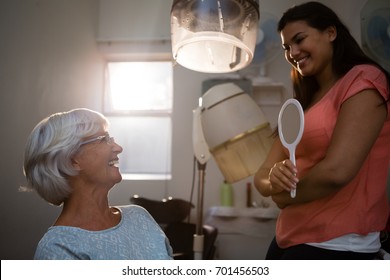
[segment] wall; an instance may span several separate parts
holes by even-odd
[[[20,193],[17,188],[25,183],[22,171],[24,143],[27,137],[35,124],[43,118],[52,113],[78,107],[86,107],[101,111],[104,59],[95,42],[98,10],[98,0],[0,0],[0,37],[2,41],[0,45],[0,112],[2,136],[1,153],[4,159],[0,166],[0,219],[1,223],[0,240],[0,259],[32,259],[37,242],[59,213],[60,209],[49,205],[43,201],[34,193]],[[127,204],[129,196],[136,194],[158,199],[169,196],[189,199],[193,174],[192,134],[192,109],[197,106],[203,80],[214,77],[207,74],[197,73],[175,65],[174,72],[174,90],[175,94],[173,128],[173,179],[168,182],[121,182],[110,193],[111,204]],[[353,34],[360,40],[358,14],[365,1],[344,1],[328,0],[323,2],[336,9],[351,28]],[[214,161],[210,160],[207,165],[206,176],[205,209],[219,204],[219,186],[223,178]],[[275,81],[285,85],[287,97],[291,92],[289,77],[289,68],[282,55],[266,68],[268,75]],[[294,3],[299,3],[304,1],[264,0],[261,4],[261,8],[279,17],[283,11]],[[234,184],[236,206],[243,206],[245,202],[245,183],[253,180],[250,178]],[[262,199],[256,193],[254,199]]]
[[[22,167],[24,145],[27,137],[35,124],[49,114],[77,107],[88,107],[99,111],[101,103],[103,61],[97,50],[94,38],[96,23],[97,1],[74,0],[66,1],[31,1],[11,0],[0,2],[0,35],[2,39],[0,46],[0,80],[2,133],[7,136],[1,141],[1,154],[5,160],[1,163],[0,218],[2,224],[0,237],[1,259],[28,259],[32,257],[37,241],[59,213],[59,209],[53,207],[44,202],[34,193],[20,193],[17,188],[24,183]]]

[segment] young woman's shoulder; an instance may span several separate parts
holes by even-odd
[[[365,88],[376,88],[385,98],[389,94],[388,90],[389,86],[389,81],[385,72],[380,68],[374,65],[367,64],[355,65],[349,72],[348,71],[342,79],[344,82],[353,84],[352,88],[358,87],[363,87],[361,90]]]
[[[375,65],[369,64],[361,64],[353,67],[346,75],[351,76],[360,76],[364,78],[366,78],[370,80],[372,79],[376,80],[379,76],[385,79],[385,74],[382,69],[381,69]]]

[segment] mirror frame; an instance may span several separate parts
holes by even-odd
[[[288,99],[283,105],[280,110],[278,118],[278,129],[279,137],[281,141],[283,146],[287,148],[289,150],[290,158],[294,165],[296,165],[295,155],[295,151],[296,147],[300,141],[301,140],[304,129],[304,112],[301,105],[298,100],[294,99]],[[283,120],[283,114],[288,105],[292,105],[296,107],[298,112],[299,118],[299,130],[297,136],[293,142],[291,143],[287,143],[284,136],[283,131],[282,118]],[[296,189],[292,190],[290,194],[293,199],[296,195]]]

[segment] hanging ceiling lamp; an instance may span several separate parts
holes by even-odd
[[[172,5],[171,16],[171,36],[173,57],[177,63],[189,69],[196,71],[210,73],[225,73],[237,71],[249,65],[252,60],[256,43],[256,37],[258,28],[259,14],[259,7],[258,0],[174,0]]]

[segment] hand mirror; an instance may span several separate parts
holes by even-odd
[[[290,159],[294,165],[296,165],[295,156],[295,151],[296,147],[300,141],[303,133],[304,127],[304,113],[302,108],[299,102],[295,99],[288,99],[283,105],[279,113],[278,122],[278,130],[280,139],[284,147],[288,148]],[[293,199],[296,195],[296,189],[293,189],[290,194]]]

